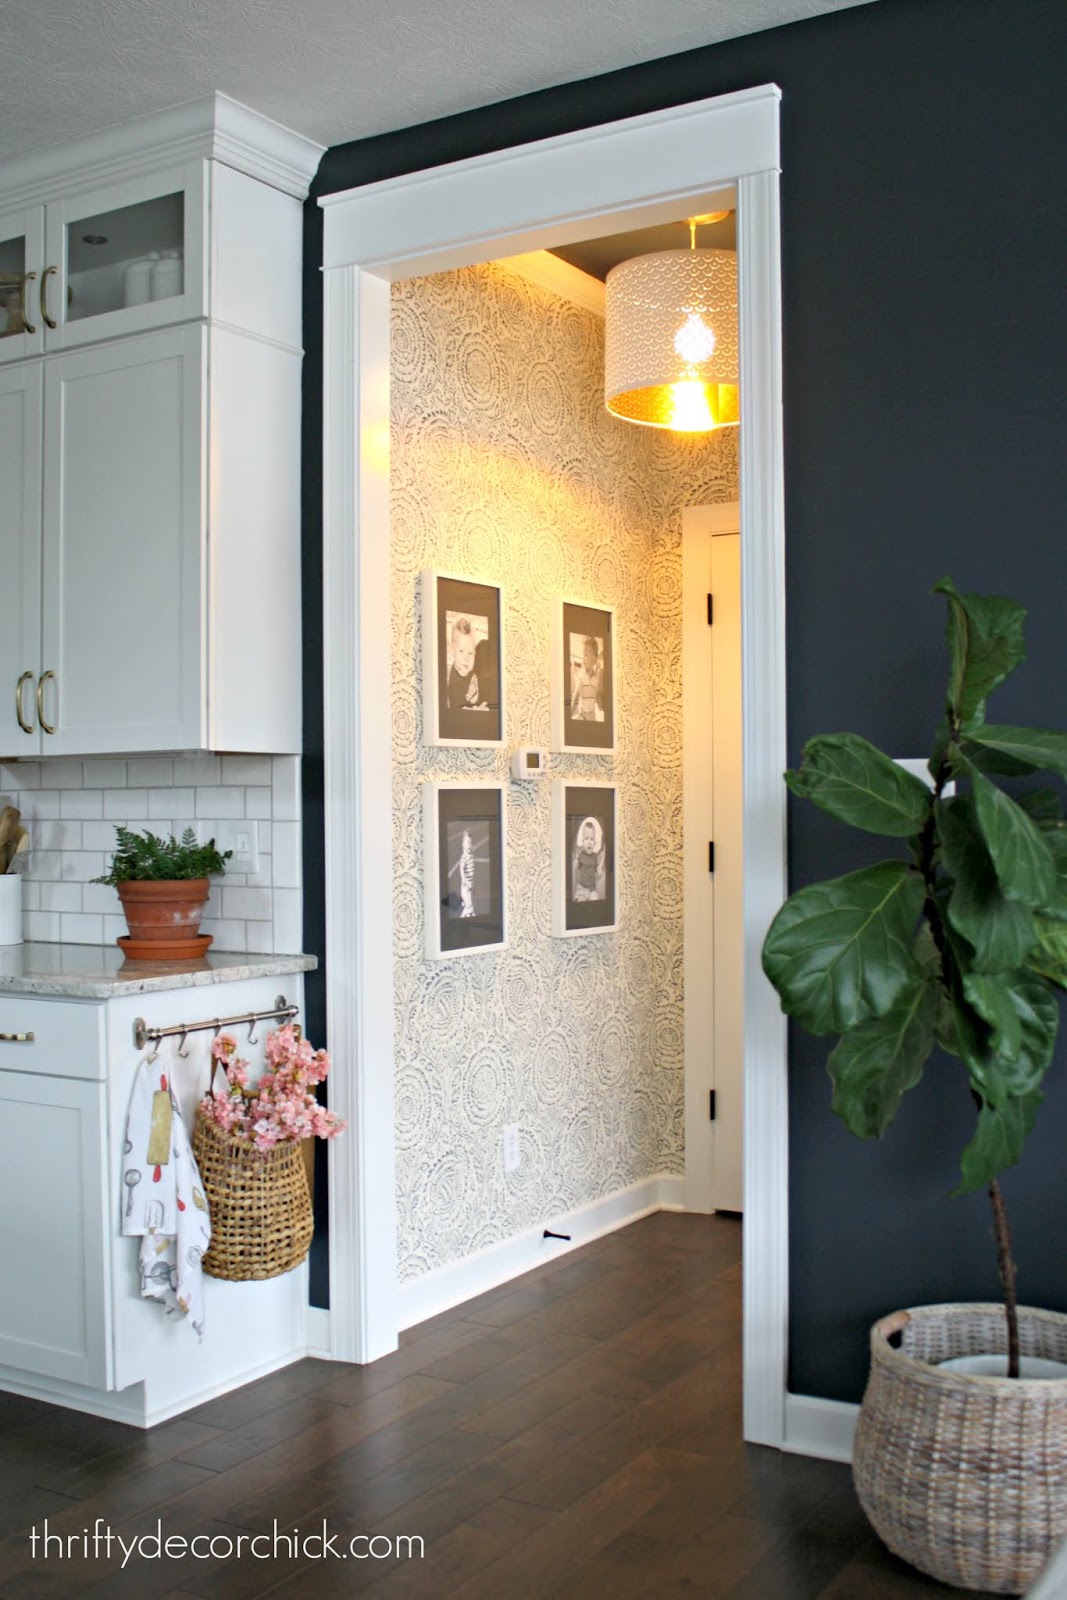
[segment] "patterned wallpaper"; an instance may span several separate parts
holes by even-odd
[[[681,507],[737,498],[737,429],[706,438],[675,438],[615,420],[602,408],[603,324],[596,316],[492,264],[394,285],[392,340],[392,665],[399,1276],[403,1282],[656,1173],[683,1171],[681,768]],[[509,783],[507,811],[509,949],[434,963],[422,959],[421,779],[506,776],[514,747],[549,744],[548,662],[553,600],[560,595],[617,607],[617,755],[551,757],[556,777],[615,779],[619,786],[619,932],[565,940],[550,937],[550,783]],[[417,574],[425,566],[504,586],[507,748],[502,752],[421,746]],[[500,1132],[508,1122],[520,1125],[522,1166],[504,1176]]]

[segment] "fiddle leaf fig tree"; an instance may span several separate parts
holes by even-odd
[[[918,1084],[935,1044],[962,1063],[976,1112],[975,1132],[962,1154],[960,1193],[989,1190],[1008,1325],[1010,1374],[1019,1374],[1014,1265],[999,1181],[1000,1172],[1018,1161],[1042,1098],[1041,1082],[1052,1058],[1059,1020],[1058,989],[1067,988],[1067,826],[1058,794],[1046,786],[1009,794],[996,780],[1048,773],[1067,778],[1067,733],[986,723],[986,700],[1024,658],[1024,609],[1005,598],[959,593],[947,577],[933,591],[946,599],[950,673],[944,716],[934,738],[929,786],[857,734],[814,737],[804,748],[800,768],[785,774],[790,790],[852,827],[904,842],[908,854],[796,891],[779,911],[765,939],[762,962],[786,1012],[810,1033],[838,1037],[828,1061],[835,1110],[859,1138],[880,1138],[892,1121],[905,1094]]]

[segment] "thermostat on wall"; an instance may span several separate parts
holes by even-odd
[[[542,748],[522,747],[513,754],[511,762],[511,772],[513,780],[520,781],[547,777],[547,754]]]

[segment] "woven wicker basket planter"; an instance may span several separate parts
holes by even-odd
[[[290,1270],[306,1257],[313,1232],[313,1217],[302,1149],[300,1143],[282,1143],[269,1152],[260,1152],[233,1138],[198,1111],[194,1132],[194,1152],[210,1207],[211,1241],[203,1260],[203,1270],[216,1278],[241,1281],[269,1279]]]
[[[896,1313],[879,1321],[871,1331],[871,1373],[859,1416],[853,1456],[853,1473],[858,1497],[872,1525],[889,1549],[922,1571],[953,1587],[1021,1595],[1035,1580],[1057,1542],[1067,1536],[1067,1379],[1037,1380],[977,1377],[939,1369],[936,1363],[959,1356],[1007,1351],[1005,1314],[1001,1304],[935,1305]],[[1067,1316],[1026,1308],[1019,1308],[1021,1353],[1067,1363]]]

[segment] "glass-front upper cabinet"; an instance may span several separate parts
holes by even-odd
[[[43,322],[39,312],[40,265],[43,254],[44,226],[44,208],[39,206],[24,210],[0,214],[0,360],[12,360],[39,353],[43,348]]]
[[[0,360],[83,344],[206,315],[206,162],[198,161],[53,200],[31,212],[0,215]]]

